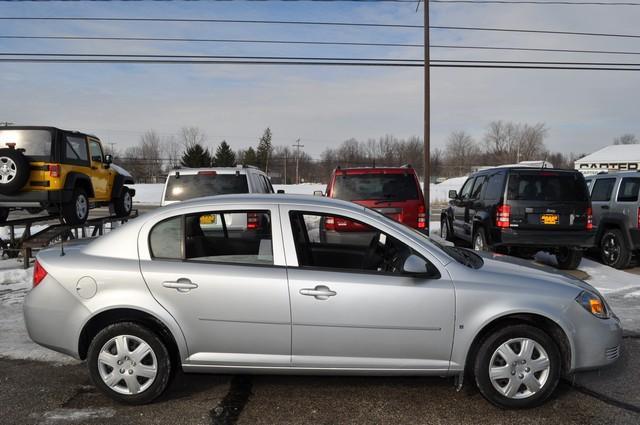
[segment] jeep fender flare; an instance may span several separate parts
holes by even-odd
[[[76,187],[81,186],[87,191],[87,196],[90,198],[95,198],[95,193],[92,184],[91,179],[86,175],[82,173],[76,172],[71,172],[67,174],[64,187],[64,191],[72,192]]]
[[[123,189],[126,184],[134,184],[134,180],[129,176],[124,176],[120,174],[117,174],[114,179],[112,190],[112,198],[116,199],[122,197]]]
[[[628,248],[632,247],[632,241],[630,233],[626,223],[626,218],[623,214],[617,213],[608,214],[605,218],[601,219],[598,225],[596,236],[597,246],[599,248],[606,229],[615,228],[619,229],[622,233],[626,244]]]

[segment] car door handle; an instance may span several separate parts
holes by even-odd
[[[166,288],[176,289],[180,292],[187,292],[198,287],[196,283],[191,282],[188,278],[181,278],[176,281],[166,281],[162,283],[162,286]]]
[[[326,286],[322,285],[319,285],[314,288],[306,288],[300,289],[299,294],[307,296],[312,296],[319,300],[326,300],[330,297],[336,295],[337,293]]]
[[[605,205],[603,205],[602,204],[601,209],[609,209],[609,206]]]

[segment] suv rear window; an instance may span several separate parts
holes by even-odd
[[[171,175],[168,179],[165,196],[165,200],[170,201],[179,201],[206,196],[226,194],[249,193],[246,175],[202,173],[189,175],[182,174],[178,177]]]
[[[544,171],[536,173],[526,173],[518,172],[510,174],[508,185],[508,200],[535,201],[588,201],[588,195],[584,180],[579,174],[555,172],[551,171]]]
[[[414,176],[410,174],[349,174],[336,176],[332,194],[334,198],[350,201],[365,200],[415,200],[419,199],[417,184]]]
[[[25,156],[45,157],[49,158],[51,154],[52,137],[50,132],[47,130],[0,130],[0,148],[5,148],[14,144],[15,149],[24,150],[23,152]]]

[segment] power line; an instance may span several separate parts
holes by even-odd
[[[482,50],[522,51],[543,52],[577,53],[596,54],[628,55],[640,55],[640,51],[616,51],[594,50],[566,49],[540,48],[512,47],[488,46],[476,46],[454,45],[431,45],[430,48],[459,49]]]
[[[457,30],[470,31],[479,31],[502,32],[529,33],[544,34],[565,35],[588,36],[607,37],[630,38],[640,38],[640,35],[630,34],[605,33],[583,32],[562,31],[548,30],[519,29],[507,28],[472,27],[451,26],[430,26],[430,29]]]
[[[520,4],[525,5],[569,5],[574,6],[578,5],[595,6],[640,6],[640,3],[636,2],[614,2],[592,1],[566,1],[552,0],[548,1],[536,0],[429,0],[430,3],[452,3],[475,4],[505,4],[516,5]]]

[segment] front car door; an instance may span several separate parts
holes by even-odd
[[[174,317],[180,326],[187,342],[189,355],[185,362],[186,366],[226,367],[260,366],[265,367],[290,367],[291,334],[289,297],[277,206],[261,204],[254,209],[247,210],[246,206],[232,205],[172,209],[143,228],[139,237],[140,265],[143,276],[156,300]],[[250,214],[259,218],[257,227],[245,224],[244,228],[227,228],[224,217],[237,214]]]
[[[487,177],[486,175],[481,175],[476,178],[470,196],[467,211],[465,218],[464,227],[465,236],[469,238],[473,237],[473,221],[476,213],[483,208],[482,197],[483,191]]]
[[[105,167],[101,143],[94,139],[88,138],[91,167],[91,179],[96,199],[101,200],[109,200],[110,196],[110,179],[112,171]]]
[[[297,368],[310,368],[354,370],[364,369],[435,373],[448,371],[454,328],[454,290],[446,270],[437,268],[434,261],[390,228],[372,226],[356,215],[339,215],[330,209],[313,213],[291,206],[281,206],[281,215],[287,260],[292,320],[292,367]],[[320,239],[319,228],[328,216],[358,222],[363,232],[359,241],[356,232]],[[400,270],[391,270],[410,253],[419,254],[429,265],[429,272],[419,276],[403,274]],[[388,256],[398,255],[395,263]]]

